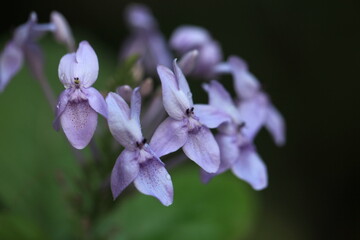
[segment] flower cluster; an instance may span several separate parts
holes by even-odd
[[[119,59],[121,64],[134,54],[139,57],[134,67],[141,72],[139,80],[131,86],[123,84],[103,95],[92,86],[98,77],[99,63],[95,51],[87,41],[81,41],[76,51],[70,29],[65,19],[57,12],[53,13],[49,24],[37,24],[35,12],[31,14],[30,19],[16,30],[12,41],[7,44],[0,58],[0,90],[2,90],[21,67],[24,57],[37,78],[42,72],[43,62],[40,58],[40,49],[36,44],[36,39],[46,31],[52,31],[58,41],[68,45],[69,53],[61,58],[58,70],[59,79],[66,89],[60,94],[55,112],[54,128],[58,131],[61,127],[70,143],[75,149],[83,149],[92,141],[97,125],[98,113],[106,119],[110,132],[123,149],[117,159],[111,173],[110,184],[114,199],[118,197],[132,182],[142,194],[154,196],[163,204],[167,206],[172,204],[174,191],[172,181],[164,162],[160,158],[171,153],[182,153],[200,167],[202,181],[206,183],[216,176],[230,169],[239,178],[247,182],[256,190],[267,188],[268,180],[266,166],[257,152],[254,143],[255,137],[262,127],[267,128],[272,135],[276,144],[280,146],[285,143],[285,125],[283,117],[273,105],[257,79],[250,71],[245,61],[237,56],[230,56],[225,62],[220,44],[206,29],[196,26],[181,26],[175,30],[168,41],[163,36],[153,15],[146,6],[135,4],[126,8],[125,17],[131,33],[120,50]],[[194,103],[192,92],[186,78],[195,78],[203,80],[202,87],[208,95],[209,103]],[[231,74],[236,97],[232,96],[221,82],[221,75]],[[141,101],[146,97],[148,103],[141,114]],[[153,136],[147,140],[144,136]]]

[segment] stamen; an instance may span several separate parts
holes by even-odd
[[[193,114],[194,114],[194,107],[192,107],[187,109],[186,110],[186,115],[189,116]]]
[[[78,77],[74,77],[74,83],[77,85],[81,84],[80,83],[80,81]]]
[[[246,123],[245,122],[241,122],[238,126],[238,131],[240,131],[245,127]]]
[[[136,142],[136,146],[141,149],[146,143],[147,141],[145,137],[141,142]]]

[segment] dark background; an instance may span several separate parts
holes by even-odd
[[[359,239],[359,155],[359,112],[360,28],[360,1],[308,1],[269,0],[176,1],[143,1],[151,8],[165,36],[168,37],[176,27],[186,23],[206,27],[222,45],[225,57],[232,54],[238,55],[248,61],[251,70],[264,85],[273,102],[285,117],[287,124],[287,144],[282,148],[277,148],[266,132],[261,132],[257,142],[258,149],[268,166],[270,181],[269,188],[261,192],[262,204],[261,217],[256,230],[251,239]],[[107,44],[115,53],[128,32],[123,20],[122,12],[128,1],[69,1],[37,1],[13,1],[2,7],[0,18],[1,34],[8,34],[13,28],[26,21],[31,10],[37,11],[39,22],[47,22],[52,9],[60,11],[71,24],[74,30],[79,29],[89,33],[98,40]]]

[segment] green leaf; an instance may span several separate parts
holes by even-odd
[[[38,225],[32,221],[23,217],[10,214],[0,214],[0,239],[10,239],[33,240],[37,240],[48,239],[45,234]]]
[[[117,210],[111,213],[103,222],[99,223],[98,230],[106,239],[158,239],[176,240],[185,239],[205,239],[209,240],[214,239],[240,239],[247,236],[251,231],[256,218],[258,208],[257,193],[246,184],[228,172],[215,178],[209,183],[205,185],[200,182],[197,166],[193,166],[175,170],[171,173],[174,186],[174,203],[168,207],[163,206],[156,198],[144,195],[136,191],[131,196],[123,195],[119,195],[120,206]],[[105,235],[110,231],[112,235]]]

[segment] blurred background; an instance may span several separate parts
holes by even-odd
[[[124,201],[120,207],[119,214],[109,217],[101,224],[99,232],[106,231],[106,222],[118,222],[122,234],[109,236],[101,239],[245,239],[249,240],[296,239],[359,239],[359,157],[358,152],[359,116],[360,22],[360,1],[315,1],[261,0],[217,1],[213,0],[183,1],[148,0],[143,1],[153,12],[166,39],[177,26],[189,24],[205,27],[222,46],[225,58],[233,54],[241,56],[248,62],[251,72],[257,76],[287,121],[287,144],[281,148],[276,147],[268,133],[263,129],[256,140],[258,150],[267,165],[269,174],[269,187],[257,193],[230,173],[225,174],[208,186],[203,186],[198,182],[197,171],[194,165],[172,174],[175,186],[175,199],[173,207],[165,208],[154,200],[135,192],[131,201]],[[68,210],[61,185],[67,176],[81,176],[64,137],[50,128],[53,116],[39,88],[28,76],[28,71],[24,68],[0,97],[0,236],[17,236],[7,239],[70,239],[71,233],[77,229],[71,222],[72,211]],[[36,11],[40,22],[47,22],[52,9],[61,12],[72,26],[75,37],[79,41],[85,38],[92,42],[100,61],[100,78],[106,79],[111,76],[121,44],[129,32],[123,19],[124,6],[133,1],[72,1],[68,0],[54,1],[36,0],[9,2],[0,16],[1,49],[10,37],[13,29],[26,21],[31,11]],[[60,93],[62,87],[57,78],[57,66],[60,58],[67,50],[44,40],[43,45],[47,50],[48,76],[56,92]],[[98,81],[96,86],[101,89],[106,85]]]

